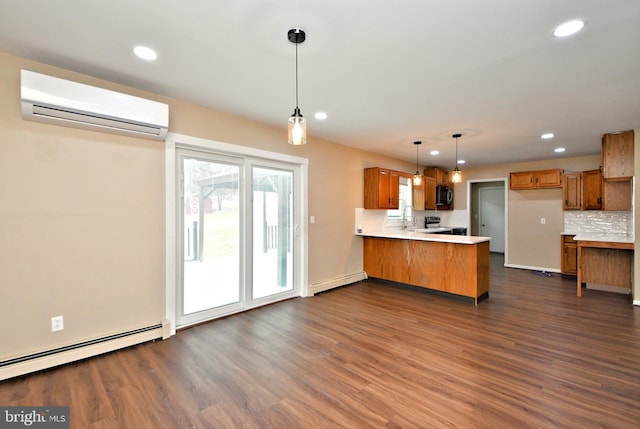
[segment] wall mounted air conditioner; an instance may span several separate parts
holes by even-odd
[[[26,70],[21,70],[21,95],[22,113],[24,119],[59,125],[75,127],[139,137],[163,140],[166,136],[168,129],[169,110],[168,105],[158,102],[41,74]]]

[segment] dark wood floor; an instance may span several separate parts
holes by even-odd
[[[328,291],[309,299],[293,299],[182,331],[169,340],[149,343],[73,364],[0,383],[0,405],[70,405],[72,428],[541,428],[640,428],[640,308],[633,308],[629,296],[588,290],[581,299],[575,296],[575,281],[555,275],[549,277],[502,267],[500,257],[492,256],[491,297],[477,305],[425,293],[421,290],[368,281]]]

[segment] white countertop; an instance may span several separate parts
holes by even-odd
[[[361,236],[384,238],[397,239],[416,240],[436,242],[454,243],[459,244],[478,244],[478,243],[490,241],[491,237],[472,236],[460,235],[438,234],[427,233],[406,230],[402,231],[364,231],[360,233],[356,233],[356,235]]]
[[[603,242],[626,243],[634,243],[634,238],[632,234],[606,233],[598,232],[581,232],[583,233],[570,234],[562,233],[568,235],[575,235],[574,240],[579,241],[599,241]]]

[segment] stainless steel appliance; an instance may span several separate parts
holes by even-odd
[[[455,227],[453,228],[452,229],[452,234],[455,235],[467,235],[467,228],[465,227]]]
[[[441,218],[437,216],[426,216],[425,219],[425,229],[433,230],[433,233],[440,234],[463,235],[467,235],[467,227],[456,227],[440,226]]]
[[[452,202],[452,189],[446,186],[436,186],[436,205],[450,205]]]
[[[440,225],[441,218],[437,216],[426,216],[425,219],[425,228],[430,228],[439,227]]]

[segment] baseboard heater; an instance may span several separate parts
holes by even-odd
[[[315,294],[324,291],[337,287],[357,282],[368,278],[365,271],[347,275],[323,282],[315,283],[311,285],[312,292]]]
[[[157,339],[164,339],[169,337],[169,324],[167,320],[157,324],[81,342],[6,360],[0,362],[0,381],[10,378],[45,369],[113,351],[126,347]]]

